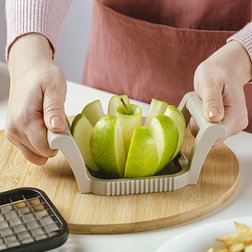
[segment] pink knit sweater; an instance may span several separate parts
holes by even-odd
[[[36,32],[42,34],[48,38],[55,50],[56,47],[58,34],[59,34],[60,27],[71,3],[71,0],[24,0],[20,1],[14,0],[6,0],[6,7],[7,29],[7,43],[6,50],[7,54],[12,43],[20,36],[27,33]],[[236,40],[243,44],[252,60],[252,22],[249,22],[244,28],[228,39],[228,42],[232,40]]]

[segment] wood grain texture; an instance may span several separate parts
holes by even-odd
[[[0,131],[0,191],[4,191],[20,187],[35,187],[44,191],[50,198],[67,222],[69,226],[70,233],[122,233],[135,232],[160,228],[177,224],[202,216],[220,206],[231,196],[235,189],[239,178],[239,167],[237,159],[229,148],[223,144],[217,148],[212,148],[203,166],[197,185],[190,185],[176,191],[171,192],[121,196],[101,196],[89,194],[82,194],[78,191],[72,171],[62,154],[58,153],[56,157],[50,159],[46,165],[41,167],[29,163],[22,155],[18,149],[5,138],[4,131]],[[183,147],[183,151],[188,154],[192,144],[192,137],[188,133]]]

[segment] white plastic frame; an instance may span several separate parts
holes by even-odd
[[[196,137],[191,150],[188,161],[181,151],[178,162],[182,170],[176,174],[158,175],[148,177],[134,178],[108,179],[102,179],[92,176],[86,166],[78,147],[73,138],[68,127],[63,133],[53,133],[48,130],[48,141],[50,148],[61,150],[72,168],[80,193],[91,193],[110,196],[111,195],[123,195],[145,193],[160,192],[176,190],[190,184],[196,184],[202,167],[208,153],[215,142],[220,138],[226,136],[226,129],[219,123],[211,123],[207,121],[202,111],[202,102],[195,92],[190,92],[185,95],[180,103],[179,108],[182,112],[186,120],[187,126],[192,116],[199,127],[199,131]]]

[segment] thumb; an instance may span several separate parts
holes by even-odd
[[[206,87],[203,91],[201,95],[203,106],[203,110],[206,117],[210,122],[217,122],[222,120],[224,116],[224,109],[222,93],[220,89],[218,88],[210,87],[212,88]]]
[[[65,96],[63,96],[59,93],[53,92],[48,94],[48,93],[44,95],[44,102],[43,106],[44,116],[44,120],[46,127],[50,130],[54,132],[60,132],[64,130],[66,126],[66,118],[65,114],[64,107]]]

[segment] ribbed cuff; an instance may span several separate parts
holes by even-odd
[[[233,40],[239,41],[244,47],[247,51],[252,61],[252,22],[250,22],[242,29],[229,38],[228,38],[227,42],[229,42]]]
[[[6,11],[7,33],[6,55],[6,59],[8,58],[8,54],[11,46],[16,39],[21,36],[25,34],[34,32],[39,33],[43,35],[48,39],[51,44],[54,53],[56,46],[57,40],[61,25],[71,2],[71,0],[6,0]]]

